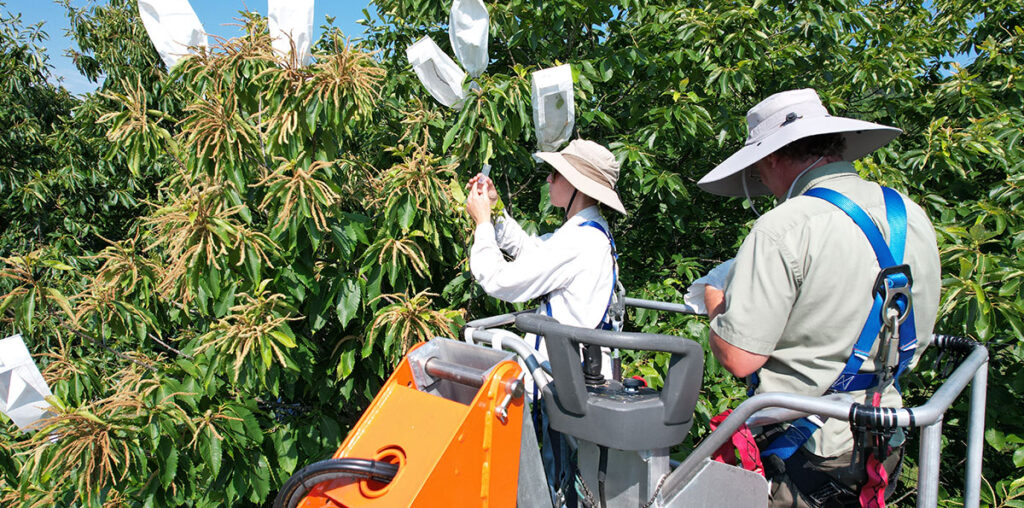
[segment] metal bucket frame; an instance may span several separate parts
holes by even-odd
[[[988,351],[982,344],[973,343],[967,356],[924,405],[911,408],[901,408],[896,411],[897,425],[901,427],[921,427],[921,440],[918,465],[918,508],[937,506],[939,466],[943,417],[953,402],[968,384],[972,386],[969,413],[964,508],[979,507],[988,366]],[[852,402],[832,396],[814,397],[783,393],[762,393],[742,402],[717,429],[709,434],[691,454],[666,476],[654,506],[684,506],[679,494],[710,459],[711,454],[730,439],[731,435],[745,422],[786,421],[813,414],[848,422]],[[477,319],[467,324],[464,338],[489,343],[496,339],[501,340],[503,346],[524,357],[533,352],[526,343],[504,330],[487,330],[491,328],[513,325],[516,313]],[[686,314],[693,314],[692,310],[684,305],[625,297],[625,306]],[[934,347],[945,348],[957,343],[957,339],[946,336],[935,336]],[[539,370],[532,373],[539,383],[546,384],[545,374]],[[587,334],[602,334],[600,330],[581,330],[584,341]]]

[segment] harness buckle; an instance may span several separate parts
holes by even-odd
[[[910,266],[906,264],[902,264],[882,269],[876,278],[873,288],[874,294],[883,297],[883,304],[880,310],[882,322],[886,324],[892,324],[897,327],[903,323],[911,315],[912,297],[911,290],[913,282]],[[895,309],[899,311],[895,323],[891,323],[888,313],[888,309]]]

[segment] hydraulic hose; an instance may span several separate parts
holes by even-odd
[[[340,479],[368,479],[386,484],[391,482],[398,470],[398,466],[384,462],[365,459],[343,458],[320,461],[309,465],[299,470],[288,479],[280,490],[273,504],[273,508],[296,508],[301,500],[318,484],[328,481]]]

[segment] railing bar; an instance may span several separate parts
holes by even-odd
[[[641,308],[679,313],[682,314],[695,314],[695,311],[686,305],[681,304],[642,299],[630,297],[625,297],[623,301],[627,307]]]
[[[980,491],[982,460],[982,453],[984,446],[984,432],[988,366],[987,362],[976,371],[972,383],[971,401],[969,417],[967,456],[967,466],[965,476],[965,487],[964,508],[978,508],[980,501]]]
[[[917,508],[933,508],[937,506],[938,492],[938,477],[941,446],[942,419],[933,424],[923,427],[921,433],[921,441],[918,465],[918,493]]]
[[[476,388],[481,387],[486,380],[486,372],[462,365],[434,358],[429,358],[424,365],[425,372],[434,377],[448,380],[460,384]]]
[[[667,479],[664,488],[666,499],[679,488],[699,469],[701,462],[728,440],[743,422],[760,409],[768,407],[781,407],[842,420],[848,420],[850,404],[813,397],[781,393],[765,393],[754,396],[740,404],[727,419],[694,450]],[[897,414],[898,425],[905,427],[910,425],[911,410],[915,418],[915,424],[923,427],[936,423],[941,424],[942,415],[971,379],[976,376],[977,371],[986,365],[988,353],[984,346],[978,345],[947,379],[925,405],[909,409],[898,409]]]

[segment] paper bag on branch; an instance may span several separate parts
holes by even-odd
[[[488,12],[482,0],[454,0],[450,14],[449,34],[452,47],[455,54],[462,66],[471,77],[477,77],[486,69],[488,62],[489,18]]]
[[[567,64],[537,71],[532,74],[532,98],[533,116],[538,144],[541,151],[557,151],[560,146],[569,140],[574,126],[574,103],[572,74],[570,65]]]
[[[459,108],[465,97],[465,91],[462,84],[466,77],[466,73],[447,55],[436,44],[428,35],[419,40],[407,49],[407,57],[419,79],[436,100],[445,106]]]
[[[268,27],[272,42],[273,50],[286,58],[291,51],[293,42],[299,65],[304,66],[310,64],[311,56],[310,50],[313,28],[314,0],[268,0]]]
[[[51,392],[19,334],[0,340],[0,411],[6,415],[23,431],[28,431],[33,424],[42,418],[49,415],[47,409],[50,405],[45,399]]]
[[[140,16],[144,26],[150,38],[161,58],[170,70],[178,61],[189,53],[189,47],[196,46],[208,46],[207,34],[188,0],[139,0],[138,5]]]

